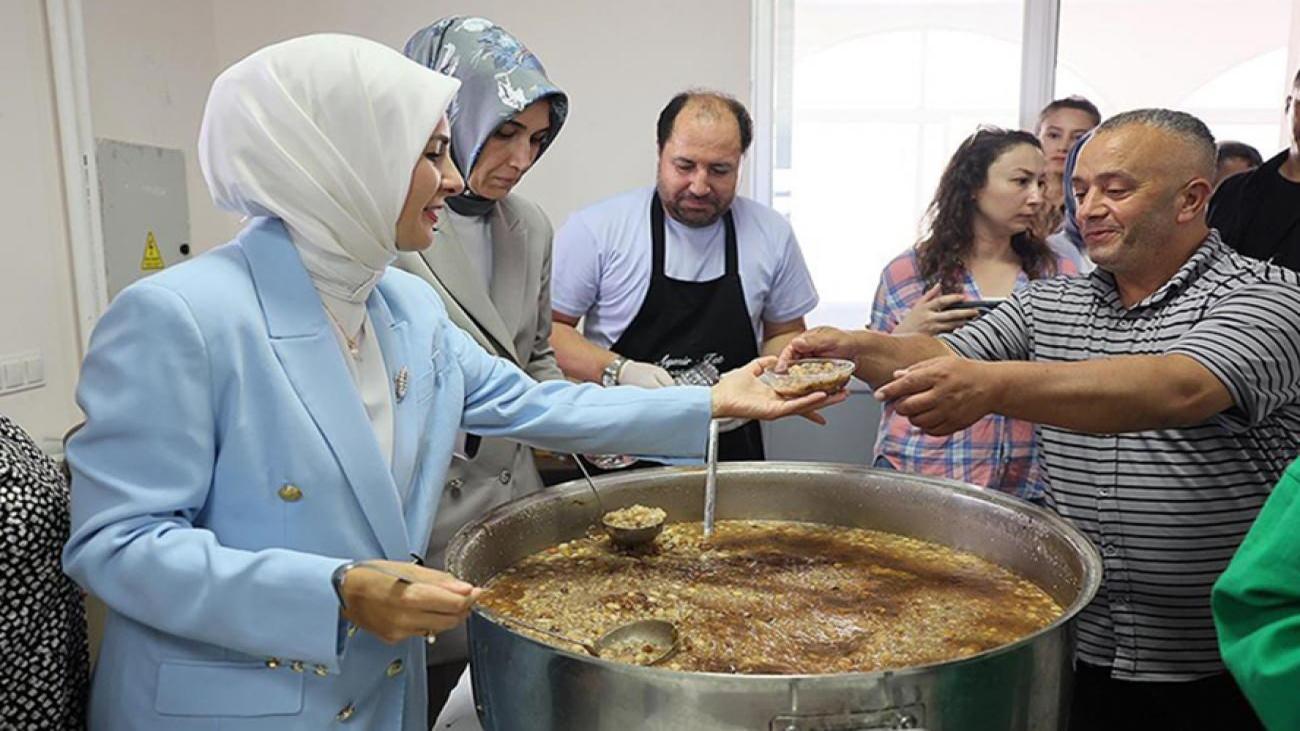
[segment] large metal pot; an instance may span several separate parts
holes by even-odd
[[[916,537],[977,554],[1033,580],[1068,609],[1061,620],[1017,642],[956,661],[880,672],[825,675],[736,675],[683,672],[613,663],[545,645],[475,613],[469,620],[471,668],[476,704],[483,727],[489,731],[761,729],[771,731],[839,731],[894,728],[971,731],[1064,729],[1072,669],[1073,617],[1092,599],[1100,583],[1101,559],[1085,536],[1049,512],[999,494],[957,483],[847,465],[766,462],[725,464],[719,468],[718,519],[783,519],[869,528]],[[448,569],[460,578],[480,584],[530,554],[584,534],[597,513],[588,488],[575,481],[505,505],[458,532],[447,550]],[[671,521],[702,520],[704,471],[696,468],[664,468],[603,476],[597,480],[607,510],[639,502],[665,508]]]

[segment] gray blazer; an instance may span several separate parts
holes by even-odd
[[[484,287],[482,275],[475,269],[451,225],[440,229],[432,246],[422,252],[399,254],[397,266],[428,281],[443,298],[451,320],[491,353],[515,362],[537,381],[563,378],[549,342],[551,327],[550,295],[552,226],[540,207],[513,193],[500,201],[489,215],[493,254],[491,289]],[[470,461],[454,458],[441,497],[427,553],[428,566],[442,568],[446,545],[459,528],[497,506],[542,488],[531,449],[511,440],[484,438]],[[436,644],[428,649],[430,665],[467,658],[464,628],[440,635]]]

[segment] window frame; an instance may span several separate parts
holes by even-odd
[[[768,206],[773,206],[773,175],[776,152],[774,113],[777,51],[776,41],[779,22],[793,16],[793,0],[751,0],[751,81],[750,96],[754,117],[754,142],[744,188],[746,196]],[[1039,110],[1054,98],[1061,0],[1023,0],[1021,83],[1018,115],[1022,129],[1034,129]]]

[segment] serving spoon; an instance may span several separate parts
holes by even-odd
[[[601,524],[613,543],[624,548],[633,548],[653,541],[663,530],[666,518],[662,519],[651,525],[634,527],[626,527],[610,523],[606,518],[608,514],[604,507],[597,488],[582,460],[577,455],[573,455],[575,461],[583,475],[588,486],[595,497],[601,516]]]
[[[593,643],[584,642],[560,633],[545,629],[531,623],[485,612],[492,619],[502,623],[515,625],[580,647],[593,657],[602,658],[621,647],[629,645],[650,646],[655,651],[643,665],[653,665],[661,662],[676,651],[678,640],[678,633],[675,625],[669,621],[652,619],[635,621],[619,625],[603,634]]]
[[[581,647],[593,657],[602,657],[620,647],[628,645],[652,646],[655,651],[643,665],[653,665],[661,662],[676,651],[679,636],[676,626],[670,621],[651,619],[634,621],[616,626],[602,635],[593,643],[587,643],[524,621],[483,611],[484,615],[503,623],[516,625]],[[356,567],[382,574],[395,579],[402,584],[422,583],[398,572],[370,562],[360,562]]]

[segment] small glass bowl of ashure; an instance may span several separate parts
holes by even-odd
[[[765,370],[760,379],[784,398],[794,398],[817,392],[835,393],[845,388],[856,369],[856,365],[853,361],[833,358],[809,358],[791,362],[784,373],[779,373],[773,370]]]

